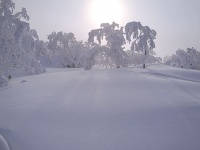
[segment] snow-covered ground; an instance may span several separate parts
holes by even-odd
[[[8,144],[10,150],[200,150],[200,72],[191,70],[180,69],[162,65],[151,65],[147,69],[135,68],[131,68],[108,70],[103,70],[95,69],[88,71],[81,69],[47,69],[46,73],[40,75],[16,77],[9,82],[8,86],[0,86],[0,147],[6,149]]]

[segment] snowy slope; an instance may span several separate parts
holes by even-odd
[[[153,65],[144,70],[139,68],[130,68],[111,70],[102,70],[94,69],[90,71],[86,71],[81,69],[47,69],[47,73],[41,75],[17,77],[12,80],[9,85],[0,87],[0,137],[5,138],[11,150],[200,150],[200,72],[198,71],[180,69],[162,65]],[[2,139],[0,143],[5,143]]]

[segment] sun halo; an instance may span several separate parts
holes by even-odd
[[[123,15],[123,8],[122,1],[120,0],[93,0],[90,5],[89,12],[90,17],[93,23],[95,24],[108,23],[112,23],[113,21],[117,23],[121,22]]]

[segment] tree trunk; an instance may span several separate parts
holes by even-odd
[[[145,69],[145,64],[143,64],[143,69]]]
[[[143,69],[147,68],[146,67],[145,65],[145,61],[144,59]],[[144,54],[146,58],[147,52],[145,49],[145,54]]]

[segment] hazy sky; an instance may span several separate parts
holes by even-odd
[[[26,7],[30,20],[29,22],[32,29],[36,29],[41,40],[47,40],[47,35],[54,31],[58,32],[61,31],[68,33],[69,32],[73,32],[78,40],[86,41],[88,37],[88,32],[93,29],[99,28],[102,22],[107,22],[111,23],[114,21],[122,26],[129,22],[136,21],[141,22],[143,26],[148,26],[152,29],[156,30],[157,34],[157,37],[155,41],[156,45],[155,52],[156,50],[157,55],[162,57],[166,55],[170,55],[180,48],[185,49],[188,47],[194,47],[200,51],[200,0],[55,0],[14,0],[16,7],[16,11],[20,11],[22,7]]]

